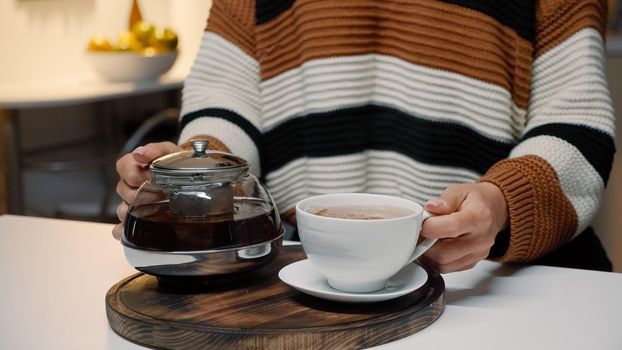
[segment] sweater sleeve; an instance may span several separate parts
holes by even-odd
[[[206,28],[199,51],[184,85],[182,97],[180,145],[186,143],[190,139],[199,135],[212,140],[211,144],[245,158],[251,164],[250,171],[260,176],[260,162],[258,148],[260,137],[259,66],[255,53],[255,10],[254,1],[244,0],[214,0]]]
[[[604,32],[606,16],[606,0],[539,0],[537,9],[536,38],[532,71],[532,84],[525,128],[520,140],[508,158],[494,165],[480,180],[496,184],[503,192],[508,204],[510,220],[510,236],[508,249],[499,261],[528,261],[536,259],[569,241],[585,229],[596,214],[611,168],[614,151],[615,117],[607,86],[605,73]]]

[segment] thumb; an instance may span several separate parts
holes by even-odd
[[[431,198],[425,205],[426,210],[433,214],[440,215],[444,215],[452,213],[458,210],[462,203],[466,197],[468,192],[466,188],[461,186],[450,186],[444,190],[440,197]]]
[[[133,151],[132,155],[135,161],[142,164],[147,164],[160,157],[181,150],[180,147],[171,142],[160,142],[158,143],[150,143],[144,146],[140,146]]]

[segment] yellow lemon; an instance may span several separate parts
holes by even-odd
[[[137,39],[145,46],[149,45],[154,35],[156,29],[154,25],[150,22],[146,21],[137,21],[132,27],[131,31],[135,34]]]
[[[93,35],[89,40],[88,45],[87,47],[88,51],[108,51],[112,50],[112,46],[107,38],[103,36],[99,35]]]
[[[140,51],[143,47],[143,45],[136,37],[135,33],[131,32],[122,32],[117,38],[116,46],[118,50],[123,51],[129,51],[127,50],[136,51]]]
[[[141,54],[145,56],[155,56],[162,53],[162,52],[167,51],[163,49],[158,47],[148,46],[141,50]]]
[[[175,31],[169,28],[162,29],[156,29],[153,37],[151,41],[151,46],[161,48],[167,50],[176,50],[178,43],[178,37]]]

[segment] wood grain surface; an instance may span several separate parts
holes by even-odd
[[[358,349],[387,343],[413,334],[433,323],[440,315],[444,307],[444,280],[438,275],[429,274],[428,282],[417,291],[396,299],[377,303],[357,304],[339,303],[320,299],[300,293],[280,281],[277,276],[279,270],[287,264],[306,258],[300,246],[284,247],[274,262],[258,269],[251,279],[234,285],[205,288],[197,291],[182,291],[160,285],[155,277],[142,274],[133,275],[114,285],[106,294],[106,311],[109,322],[113,330],[123,337],[139,344],[156,348],[177,349]]]

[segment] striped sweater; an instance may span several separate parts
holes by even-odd
[[[572,239],[586,228],[595,215],[609,175],[614,151],[614,115],[605,77],[603,36],[606,11],[606,0],[446,0],[442,1],[422,0],[214,0],[199,54],[184,85],[180,143],[200,134],[213,138],[215,146],[242,156],[252,164],[251,171],[261,175],[281,212],[291,212],[297,201],[309,196],[334,192],[370,192],[402,196],[422,203],[452,184],[487,181],[498,185],[507,200],[510,220],[509,248],[499,260],[528,261],[538,258]]]

